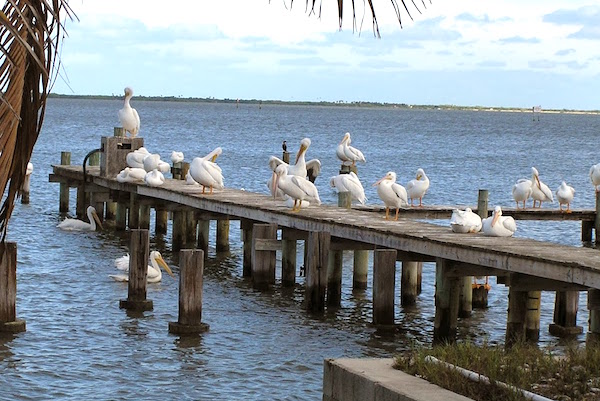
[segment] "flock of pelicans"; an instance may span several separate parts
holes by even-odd
[[[296,212],[312,203],[321,204],[316,186],[306,177],[315,177],[320,173],[321,163],[316,159],[306,161],[305,155],[311,143],[310,139],[303,138],[293,164],[289,164],[274,156],[269,158],[269,166],[273,173],[267,184],[274,198],[283,200]],[[378,195],[385,205],[385,219],[390,220],[390,209],[395,209],[394,220],[398,219],[400,208],[414,206],[417,199],[419,208],[430,184],[429,179],[423,169],[419,168],[416,173],[416,178],[409,181],[405,187],[396,182],[396,173],[391,170],[375,183]],[[512,217],[502,215],[501,206],[496,206],[491,217],[482,219],[469,208],[453,211],[450,223],[452,231],[459,233],[472,233],[481,231],[484,235],[505,237],[514,235],[516,224]],[[169,171],[170,164],[161,160],[159,154],[151,154],[146,148],[142,147],[126,155],[127,165],[115,178],[120,182],[145,183],[150,186],[161,186],[165,181],[163,173]],[[224,189],[222,169],[215,162],[223,150],[218,147],[205,156],[193,158],[185,178],[186,184],[202,186],[202,193],[212,194],[214,189]],[[533,207],[541,207],[543,202],[554,202],[553,192],[540,180],[538,170],[533,166],[531,179],[520,179],[514,184],[512,192],[517,208],[525,207],[529,198],[533,198]],[[364,205],[367,199],[361,182],[354,172],[331,177],[330,184],[337,192],[349,192],[353,199]],[[140,120],[137,111],[131,107],[130,102],[133,92],[128,86],[125,90],[124,107],[117,113],[124,129],[134,138],[139,132]],[[353,166],[358,162],[366,163],[366,158],[360,150],[352,146],[350,133],[346,133],[336,149],[336,154],[342,165]],[[57,226],[62,229],[74,231],[93,231],[102,226],[94,208],[90,205],[87,210],[88,223],[80,220],[67,218]],[[172,276],[171,271],[158,252],[153,250],[150,257],[151,264],[148,268],[148,282],[161,281],[160,265]],[[570,204],[576,191],[563,181],[555,193],[561,210],[570,213]],[[589,175],[596,192],[600,192],[600,163],[591,167]],[[128,270],[128,256],[115,260],[115,266],[121,270]],[[184,157],[182,152],[173,151],[170,158],[173,163],[183,162]],[[116,281],[127,281],[127,275],[110,275]]]

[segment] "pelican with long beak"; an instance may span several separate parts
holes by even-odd
[[[346,165],[350,164],[355,167],[356,162],[359,161],[366,163],[366,159],[362,152],[358,149],[350,145],[351,141],[351,137],[349,132],[346,132],[342,140],[336,149],[336,154],[338,158],[342,161],[342,164]]]
[[[67,218],[58,224],[57,227],[63,230],[70,231],[96,231],[97,225],[100,229],[104,229],[101,222],[94,207],[89,205],[86,211],[89,223],[78,219]]]
[[[317,159],[312,159],[306,162],[306,153],[311,144],[311,140],[308,138],[303,138],[300,143],[300,147],[296,155],[294,164],[288,166],[288,175],[295,175],[306,179],[310,171],[310,176],[315,178],[319,175],[321,167],[321,162]],[[275,156],[271,156],[269,160],[269,167],[274,172],[277,167],[282,164],[288,165],[287,163]]]
[[[531,168],[532,172],[532,191],[531,196],[533,200],[533,208],[536,208],[536,202],[540,202],[537,207],[541,208],[542,202],[553,202],[554,200],[552,192],[548,186],[540,180],[538,170],[534,167]]]
[[[120,122],[122,126],[126,131],[130,133],[131,137],[136,137],[139,132],[140,128],[140,118],[136,110],[130,106],[130,100],[133,95],[133,91],[130,87],[126,87],[124,90],[125,95],[123,108],[118,111],[118,117]],[[136,166],[130,166],[133,167],[138,167]]]
[[[567,213],[571,213],[570,204],[574,198],[575,190],[572,186],[569,185],[563,180],[560,186],[557,190],[556,193],[559,204],[560,211],[563,212],[562,208],[565,203],[567,206],[566,210],[563,210]]]
[[[193,180],[202,185],[202,193],[204,194],[207,187],[209,188],[209,194],[213,194],[213,188],[222,189],[224,188],[223,177],[221,168],[216,163],[216,159],[222,152],[221,147],[217,147],[207,155],[203,157],[195,157],[190,165],[189,172]]]
[[[301,209],[303,201],[313,202],[317,204],[321,203],[316,186],[311,182],[305,178],[288,174],[288,167],[284,164],[280,164],[275,170],[272,187],[273,195],[275,197],[277,189],[281,189],[284,193],[294,200],[292,211],[296,212]]]
[[[500,206],[496,206],[492,215],[492,216],[482,220],[482,230],[483,234],[488,236],[505,237],[509,237],[513,235],[517,229],[515,221],[512,217],[508,216],[502,216],[502,211]]]
[[[162,278],[161,266],[171,277],[175,277],[172,271],[161,255],[158,251],[152,251],[150,254],[150,260],[151,264],[147,266],[147,282],[152,283],[161,282]],[[129,262],[130,256],[128,255],[115,259],[115,267],[120,270],[127,272],[129,272]],[[129,278],[128,274],[122,274],[118,275],[108,275],[116,281],[127,282]]]
[[[422,168],[418,168],[416,175],[416,179],[410,180],[407,184],[406,188],[408,197],[410,201],[411,206],[413,206],[413,200],[418,198],[419,202],[419,207],[423,206],[422,205],[422,199],[427,191],[430,185],[429,179]]]
[[[395,220],[398,220],[399,209],[403,206],[408,206],[407,190],[401,185],[396,182],[396,173],[391,171],[386,174],[386,175],[372,185],[377,187],[377,192],[379,196],[384,203],[386,208],[385,220],[389,220],[389,211],[392,207],[396,209]]]

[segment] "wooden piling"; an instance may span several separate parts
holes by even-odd
[[[133,193],[130,193],[130,199],[128,211],[128,226],[130,230],[139,228],[139,203],[137,199],[137,195]]]
[[[599,236],[600,228],[600,192],[595,192],[596,197],[595,208],[596,212],[595,217],[594,228],[595,242],[596,244],[600,244]]]
[[[525,326],[525,337],[526,341],[531,342],[537,343],[539,341],[541,305],[541,291],[527,291],[527,298]]]
[[[184,233],[185,233],[184,237],[186,246],[193,249],[197,244],[196,239],[197,241],[197,220],[195,215],[195,211],[191,210],[186,212],[186,216]]]
[[[150,226],[150,205],[146,204],[141,204],[139,208],[139,228],[149,230]]]
[[[69,212],[69,184],[62,182],[60,183],[59,204],[59,212],[64,213]],[[62,151],[61,154],[61,165],[71,165],[71,153]]]
[[[460,282],[457,277],[453,277],[448,273],[452,266],[452,262],[444,259],[438,258],[436,262],[435,306],[435,312],[433,342],[437,344],[442,343],[454,342],[456,339],[456,334],[459,304]]]
[[[590,344],[597,345],[600,341],[600,290],[595,289],[588,290],[587,304],[589,312],[589,326],[586,341]]]
[[[113,136],[118,137],[124,137],[126,136],[126,132],[125,128],[121,127],[114,127],[113,132]]]
[[[518,343],[524,342],[526,338],[525,331],[525,324],[527,312],[528,296],[527,291],[517,290],[513,287],[509,287],[508,301],[508,312],[506,333],[505,342],[506,346],[509,347]]]
[[[417,295],[417,289],[418,267],[419,262],[411,261],[402,261],[401,282],[401,305],[404,306],[414,305],[416,303]]]
[[[369,251],[365,250],[354,250],[353,265],[353,290],[363,290],[367,288],[368,277],[368,273]]]
[[[228,218],[226,219],[221,219],[217,220],[216,239],[216,252],[228,252],[230,249],[229,238],[229,234],[230,222]]]
[[[209,328],[209,325],[202,322],[203,273],[204,265],[204,252],[201,250],[181,250],[179,259],[180,263],[179,296],[179,309],[177,322],[169,322],[169,332],[175,334],[190,334],[206,332]]]
[[[186,213],[182,211],[173,211],[172,236],[172,248],[174,251],[178,251],[182,249],[185,242]]]
[[[349,209],[351,208],[351,206],[352,196],[350,192],[339,192],[338,195],[338,207]]]
[[[17,282],[16,278],[17,260],[17,244],[13,242],[4,242],[0,244],[0,332],[17,333],[26,331],[26,324],[25,320],[16,318],[16,298]]]
[[[376,325],[393,325],[394,321],[395,313],[394,309],[395,273],[396,255],[397,251],[392,249],[377,249],[374,251],[373,274],[373,323]]]
[[[317,312],[324,311],[327,276],[327,269],[331,236],[329,232],[309,232],[306,244],[307,249],[306,268],[306,273],[305,306],[308,311]]]
[[[489,285],[483,284],[472,284],[472,290],[471,292],[472,296],[472,300],[471,302],[472,308],[478,309],[484,309],[488,307],[488,301]]]
[[[129,252],[130,256],[129,263],[128,296],[127,300],[120,300],[119,304],[120,308],[141,311],[153,310],[153,302],[146,299],[147,278],[147,274],[149,254],[149,231],[146,229],[132,229],[130,236],[130,247]]]
[[[287,287],[294,286],[296,274],[297,242],[295,238],[289,238],[288,230],[282,229],[281,239],[282,241],[282,286]]]
[[[76,206],[76,215],[78,219],[83,219],[86,214],[86,210],[89,204],[89,199],[88,195],[85,191],[84,184],[77,185]]]
[[[594,223],[596,222],[592,221],[582,220],[581,223],[581,241],[585,243],[591,243],[593,238]]]
[[[174,162],[171,168],[172,178],[174,179],[181,180],[182,178],[182,162],[176,162],[175,164]]]
[[[202,219],[197,219],[197,248],[203,250],[206,258],[207,256],[209,245],[210,224],[210,220]]]
[[[554,315],[554,322],[549,325],[549,330],[550,334],[562,337],[570,336],[579,334],[583,332],[583,326],[577,326],[577,316],[579,300],[579,291],[556,291]]]
[[[420,295],[422,291],[422,278],[423,266],[423,262],[417,262],[417,295]]]
[[[467,276],[459,278],[460,291],[459,302],[459,306],[458,317],[462,318],[466,318],[471,316],[472,310],[472,295],[473,297],[472,288],[472,284],[473,276]]]
[[[117,207],[117,203],[115,202],[106,202],[105,219],[108,220],[115,220],[116,216]]]
[[[117,204],[115,224],[115,229],[118,231],[122,231],[126,230],[127,226],[127,220],[128,208],[126,203],[119,201]]]
[[[167,233],[168,225],[168,211],[164,209],[155,209],[155,233],[159,235],[163,235]]]
[[[343,250],[331,250],[328,257],[327,274],[327,289],[326,294],[328,306],[341,306],[342,284]]]
[[[272,224],[254,224],[252,230],[252,272],[251,272],[253,287],[257,289],[264,289],[275,283],[276,251],[269,248],[260,246],[263,242],[262,240],[277,240],[277,226]]]
[[[253,221],[246,219],[242,219],[240,223],[240,227],[242,231],[243,251],[243,268],[242,277],[252,277],[252,251],[253,247],[252,243]],[[199,238],[200,240],[200,233]]]

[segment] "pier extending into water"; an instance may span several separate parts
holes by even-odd
[[[455,338],[458,316],[469,316],[473,276],[497,276],[499,282],[509,286],[508,315],[506,339],[508,343],[525,339],[535,340],[539,337],[540,291],[557,291],[552,332],[558,334],[580,333],[582,328],[575,326],[579,291],[588,291],[589,337],[600,336],[600,255],[596,249],[561,245],[529,239],[488,237],[481,234],[454,234],[450,228],[416,220],[449,218],[453,207],[423,207],[403,210],[398,221],[384,221],[382,208],[355,207],[349,208],[330,205],[311,206],[296,213],[272,196],[228,188],[203,195],[201,187],[188,185],[182,179],[168,179],[159,187],[117,182],[114,172],[124,168],[123,159],[117,167],[105,165],[120,158],[109,154],[111,147],[124,154],[140,146],[133,138],[103,138],[100,167],[86,167],[85,176],[82,167],[66,164],[62,155],[63,164],[54,166],[49,180],[61,184],[60,211],[68,211],[68,187],[77,187],[77,215],[83,216],[85,207],[92,203],[105,220],[113,220],[115,230],[150,228],[150,208],[156,210],[155,229],[157,233],[166,233],[168,211],[173,213],[172,242],[173,250],[188,248],[202,249],[207,254],[209,221],[217,220],[217,251],[228,249],[229,221],[239,219],[244,244],[243,275],[250,278],[257,289],[275,284],[276,252],[282,252],[282,286],[294,286],[297,273],[296,258],[297,240],[305,241],[306,309],[317,312],[340,304],[341,288],[342,250],[355,251],[353,281],[354,288],[364,288],[367,282],[369,256],[373,256],[373,323],[385,327],[394,325],[395,291],[395,275],[397,260],[402,264],[402,304],[410,303],[418,293],[418,269],[422,262],[436,262],[436,307],[434,329],[434,341],[451,341]],[[569,214],[547,209],[502,210],[518,219],[561,220],[581,220],[582,241],[591,241],[597,213],[593,210],[576,210]],[[175,168],[173,174],[184,178],[184,173]]]

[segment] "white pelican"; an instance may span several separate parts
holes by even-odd
[[[284,164],[277,166],[274,177],[273,175],[274,182],[272,186],[274,192],[278,189],[280,189],[291,198],[294,200],[292,211],[299,211],[302,206],[302,201],[306,200],[317,204],[321,203],[316,186],[311,182],[305,178],[292,175],[288,175],[286,166]]]
[[[123,170],[116,176],[117,182],[136,182],[143,181],[146,174],[146,171],[142,168],[135,168],[127,167]]]
[[[589,173],[590,179],[594,187],[596,192],[600,192],[600,163],[599,163],[592,166]]]
[[[426,193],[430,185],[430,181],[422,168],[419,168],[416,173],[416,179],[410,180],[407,184],[406,189],[408,197],[410,200],[410,205],[413,206],[413,199],[419,199],[419,206],[422,206],[422,199]]]
[[[159,170],[155,169],[150,172],[146,173],[144,180],[147,185],[153,187],[161,186],[165,181],[164,175]]]
[[[389,220],[389,209],[392,207],[396,209],[395,221],[397,220],[400,207],[404,206],[408,206],[407,190],[401,185],[395,182],[396,180],[396,173],[391,171],[375,183],[372,185],[378,187],[377,192],[379,196],[384,203],[386,208],[385,220]]]
[[[317,159],[312,159],[307,162],[305,159],[306,152],[311,144],[311,140],[308,138],[303,138],[300,143],[300,147],[296,155],[295,161],[293,165],[289,165],[287,174],[292,175],[299,176],[306,179],[310,171],[311,177],[316,177],[319,175],[321,167],[321,162]],[[269,160],[269,166],[273,173],[279,164],[288,164],[275,156],[271,156]]]
[[[173,273],[158,251],[152,251],[150,254],[150,260],[151,264],[147,266],[147,283],[154,283],[162,281],[162,272],[160,268],[162,266],[170,276],[174,277]],[[125,256],[115,259],[115,267],[120,270],[127,272],[129,272],[129,253]],[[123,274],[119,275],[108,275],[116,281],[127,282],[129,277],[128,274]]]
[[[575,189],[564,181],[563,180],[556,192],[557,199],[559,203],[559,207],[561,211],[563,211],[562,207],[563,203],[567,205],[566,213],[571,213],[570,204],[574,197]]]
[[[119,120],[122,126],[125,130],[131,134],[131,137],[136,137],[139,132],[140,128],[140,118],[136,110],[130,106],[130,100],[133,95],[133,91],[129,86],[124,89],[125,96],[123,108],[119,110],[118,115]]]
[[[67,218],[58,224],[57,227],[63,230],[70,231],[96,231],[96,223],[100,229],[104,229],[102,225],[95,209],[93,206],[88,206],[86,213],[89,221],[89,223],[81,220],[71,218]]]
[[[143,160],[143,168],[148,172],[159,168],[159,162],[161,162],[160,155],[158,154],[148,154]]]
[[[190,174],[189,171],[186,174],[185,178],[186,182],[186,185],[192,185],[196,186],[201,185],[195,181]]]
[[[202,193],[205,193],[205,188],[209,186],[211,195],[213,192],[213,188],[222,189],[224,188],[223,178],[221,169],[215,162],[216,158],[222,153],[222,148],[217,147],[207,155],[203,157],[195,157],[190,165],[189,172],[192,178],[202,186]]]
[[[450,224],[453,232],[460,233],[472,233],[479,232],[482,227],[482,220],[480,216],[472,211],[471,208],[467,208],[464,210],[454,209],[451,217]]]
[[[350,146],[351,140],[350,134],[351,133],[347,132],[338,146],[336,150],[336,154],[338,158],[342,161],[342,164],[351,164],[353,167],[357,161],[366,162],[366,160],[362,152],[354,147]]]
[[[512,194],[516,204],[517,210],[519,207],[519,202],[523,202],[523,209],[527,208],[526,207],[526,202],[531,195],[533,190],[532,187],[532,181],[527,179],[522,178],[517,181],[513,186],[512,190]]]
[[[335,189],[337,193],[344,192],[350,192],[353,200],[354,198],[363,205],[364,205],[367,199],[365,195],[364,189],[358,177],[353,171],[348,174],[340,174],[336,176],[331,177],[330,182],[330,186]]]
[[[176,163],[183,162],[184,158],[184,156],[183,152],[172,151],[171,155],[171,159],[172,163]]]
[[[33,171],[34,167],[32,163],[30,162],[28,162],[26,170],[26,176],[31,175]]]
[[[145,147],[141,147],[131,152],[126,155],[126,162],[129,167],[138,168],[144,168],[143,163],[145,157],[150,154]]]
[[[502,216],[502,212],[500,206],[496,206],[492,215],[492,216],[482,220],[482,230],[483,234],[488,236],[505,237],[509,237],[513,235],[516,230],[516,225],[515,221],[512,217],[508,216]]]
[[[533,208],[537,207],[536,206],[536,202],[539,202],[538,208],[539,206],[541,209],[542,202],[553,202],[554,200],[552,192],[548,186],[539,179],[539,175],[538,170],[534,167],[531,168],[532,172],[532,192],[531,196],[533,200]]]

